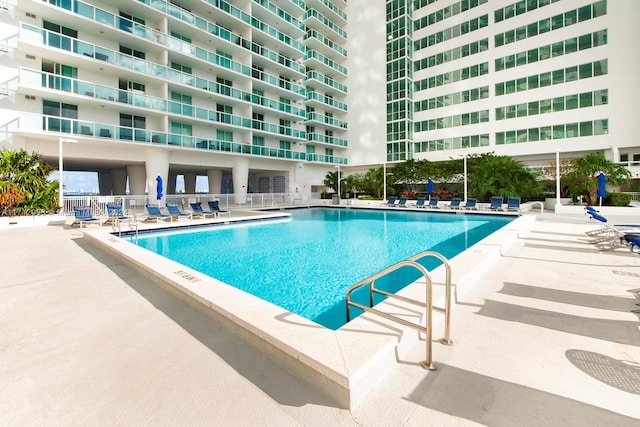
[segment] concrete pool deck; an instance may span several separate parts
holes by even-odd
[[[640,325],[635,298],[628,290],[640,287],[640,257],[624,249],[598,253],[583,232],[597,227],[582,216],[547,214],[516,238],[486,272],[478,273],[474,286],[458,297],[452,315],[452,348],[433,343],[436,371],[426,372],[415,363],[424,358],[424,341],[405,351],[384,381],[374,386],[365,399],[349,411],[336,406],[328,396],[279,367],[260,351],[236,338],[234,331],[221,326],[209,314],[110,253],[89,243],[78,229],[56,226],[0,230],[4,249],[0,290],[0,420],[9,425],[178,425],[498,425],[637,425],[640,419]],[[614,223],[638,223],[638,218],[611,218]]]

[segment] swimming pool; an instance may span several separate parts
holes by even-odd
[[[425,250],[433,250],[451,258],[512,221],[513,217],[483,215],[457,215],[415,211],[336,208],[289,209],[290,220],[261,221],[204,228],[143,234],[127,240],[158,254],[194,269],[331,329],[337,329],[345,323],[345,294],[348,287],[388,266]],[[401,272],[388,280],[391,291],[396,292],[416,278]],[[431,269],[438,265],[430,258],[425,266]]]

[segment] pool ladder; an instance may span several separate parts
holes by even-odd
[[[437,311],[445,314],[445,326],[444,337],[438,341],[444,344],[453,345],[450,336],[451,296],[451,269],[447,260],[442,254],[432,251],[425,251],[392,265],[369,277],[353,285],[347,290],[346,299],[347,322],[351,320],[351,307],[355,307],[372,314],[378,315],[388,320],[396,322],[426,334],[426,359],[419,364],[424,368],[431,370],[437,369],[432,361],[432,311]],[[425,277],[426,289],[426,298],[425,302],[394,294],[374,287],[376,280],[404,267],[411,267],[416,269]],[[425,308],[425,326],[420,325],[374,308],[374,294],[378,294]],[[445,290],[445,308],[433,306],[432,293],[433,283],[428,271],[416,261],[426,257],[435,257],[443,262],[446,271]],[[368,285],[369,287],[369,307],[351,300],[351,295],[355,290]]]

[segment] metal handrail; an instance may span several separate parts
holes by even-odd
[[[432,300],[432,281],[425,267],[413,260],[408,259],[399,262],[351,286],[347,291],[346,297],[347,303],[346,309],[347,313],[347,321],[350,321],[350,307],[352,306],[360,309],[364,311],[378,315],[386,319],[425,333],[426,349],[426,359],[419,363],[424,369],[435,370],[436,368],[432,361],[432,313],[433,309]],[[399,295],[392,294],[374,287],[375,280],[403,267],[412,267],[418,270],[424,276],[426,284],[426,302],[422,303]],[[400,318],[373,308],[373,294],[374,292],[410,303],[425,307],[425,315],[426,321],[425,326],[415,324]],[[357,289],[367,285],[370,287],[369,294],[369,307],[360,304],[351,300],[351,293]]]
[[[450,328],[451,306],[452,295],[451,288],[452,290],[451,267],[446,258],[440,253],[433,251],[424,251],[407,259],[409,260],[414,261],[427,257],[434,257],[440,260],[444,264],[446,273],[445,282],[445,307],[443,308],[432,305],[432,309],[445,314],[445,336],[439,340],[442,344],[453,345],[453,342],[450,338]]]

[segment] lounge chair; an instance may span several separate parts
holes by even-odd
[[[433,209],[437,209],[439,208],[438,203],[439,205],[439,197],[431,197],[427,205],[426,204],[426,208]]]
[[[415,207],[418,208],[424,208],[425,206],[426,198],[422,197],[419,197],[416,201]]]
[[[508,197],[507,202],[507,206],[506,210],[509,211],[518,211],[519,213],[521,200],[520,197]]]
[[[201,205],[201,202],[196,202],[194,203],[190,203],[190,205],[194,213],[194,216],[197,216],[201,218],[206,218],[215,217],[218,215],[214,212],[204,210]]]
[[[173,218],[175,220],[179,220],[180,218],[192,220],[193,218],[193,214],[191,213],[186,213],[181,211],[178,205],[174,204],[167,204],[166,207],[169,213]]]
[[[407,207],[406,202],[407,204],[407,199],[406,197],[402,197],[398,200],[398,204],[394,206],[401,207]]]
[[[453,198],[452,198],[449,205],[448,206],[449,209],[460,209],[461,198],[455,197]]]
[[[387,202],[384,202],[383,205],[390,206],[395,206],[395,202],[396,202],[397,198],[396,196],[392,196],[388,198]]]
[[[497,211],[499,210],[503,210],[502,206],[503,204],[503,198],[500,196],[493,196],[491,199],[491,204],[490,202],[489,210],[493,210]]]
[[[230,216],[230,212],[225,210],[221,210],[219,206],[219,202],[216,200],[212,201],[208,201],[208,204],[211,211],[217,213],[218,217],[222,214],[226,214],[226,215]]]
[[[121,204],[117,203],[107,203],[106,205],[108,217],[104,224],[111,224],[116,225],[120,222],[125,221],[130,221],[129,217],[124,214]]]
[[[478,210],[477,203],[477,199],[475,198],[468,198],[464,206],[462,206],[463,209],[468,210]]]
[[[621,242],[629,246],[632,253],[638,253],[640,256],[640,234],[627,234],[621,237]]]
[[[71,226],[78,224],[82,229],[85,224],[96,224],[101,227],[102,223],[102,220],[98,218],[93,217],[91,211],[91,207],[87,206],[80,207],[73,207],[75,219]]]
[[[149,222],[153,221],[157,222],[164,221],[173,221],[173,217],[171,215],[165,214],[161,212],[159,206],[154,204],[147,204],[146,207],[149,216],[145,220],[145,222]]]
[[[632,252],[638,241],[634,237],[640,237],[640,228],[634,226],[624,225],[611,225],[606,218],[594,212],[588,212],[591,220],[601,223],[601,227],[595,230],[586,232],[587,235],[595,238],[588,242],[595,245],[602,250],[614,249],[622,245],[631,245]]]

